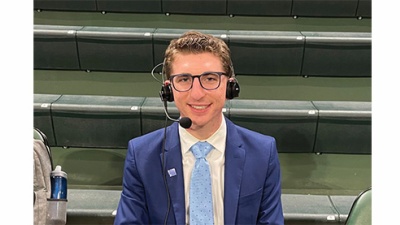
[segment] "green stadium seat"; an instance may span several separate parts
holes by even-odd
[[[91,71],[108,71],[131,72],[146,72],[151,71],[153,64],[153,58],[152,35],[155,29],[151,28],[135,28],[113,27],[93,27],[85,27],[77,32],[77,39],[81,69]]]
[[[293,0],[292,15],[297,16],[323,17],[355,17],[356,12],[358,4],[358,0]]]
[[[152,131],[156,130],[165,126],[166,124],[169,125],[174,122],[169,120],[166,121],[163,103],[160,98],[146,98],[142,105],[141,110],[142,133],[142,134],[146,134]],[[167,107],[168,112],[171,118],[178,119],[179,115],[178,111],[174,103],[168,102]]]
[[[357,197],[354,202],[349,213],[345,224],[348,225],[371,225],[372,223],[372,188],[369,188],[363,192],[358,196]]]
[[[80,26],[68,26],[46,25],[34,25],[34,69],[53,69],[76,70],[80,70],[78,54],[76,43],[76,35],[77,31],[83,28]]]
[[[358,16],[356,17],[362,17],[371,18],[372,14],[372,0],[359,0],[357,11],[356,15]]]
[[[95,96],[72,95],[64,95],[52,105],[52,110],[54,130],[58,146],[68,147],[95,148],[127,148],[128,141],[132,138],[141,135],[140,107],[145,98],[140,97]]]
[[[104,190],[82,189],[68,189],[68,197],[67,220],[67,224],[92,225],[94,224],[99,225],[108,225],[113,224],[117,207],[120,199],[121,191],[119,190]]]
[[[75,11],[96,11],[96,0],[34,0],[34,9],[40,10],[44,10]]]
[[[162,13],[161,8],[161,0],[128,0],[130,1],[124,0],[96,0],[97,4],[97,9],[98,11],[107,12],[122,12],[143,13]]]
[[[317,123],[318,114],[316,108],[308,101],[286,101],[264,100],[237,100],[235,99],[230,101],[231,105],[229,112],[229,116],[232,121],[237,124],[252,130],[275,137],[277,144],[278,152],[286,152],[309,153],[313,152],[313,148]]]
[[[339,216],[339,222],[342,224],[346,221],[348,217],[348,213],[350,212],[353,202],[356,198],[358,196],[340,195],[333,195],[329,197],[331,200],[333,205],[338,212]]]
[[[303,76],[315,76],[360,77],[371,77],[371,33],[334,32],[301,32],[305,37],[305,44],[304,59],[302,73]]]
[[[286,225],[309,224],[316,224],[320,225],[331,224],[339,224],[339,218],[338,214],[336,210],[333,206],[328,196],[324,195],[314,195],[292,194],[284,194],[281,196],[285,222]]]
[[[49,94],[34,94],[34,127],[38,128],[40,130],[46,135],[48,140],[49,146],[56,146],[56,142],[53,127],[51,108],[52,104],[58,99],[62,96],[61,95]]]
[[[261,16],[290,16],[291,14],[292,0],[266,0],[262,1],[258,0],[227,0],[227,14],[232,15],[230,16],[238,15]]]
[[[314,152],[318,153],[328,153],[371,154],[372,139],[371,138],[371,102],[331,101],[313,101],[313,103],[317,109],[319,115],[315,146]]]
[[[162,0],[162,6],[163,12],[167,14],[170,13],[182,14],[207,15],[226,15],[226,0],[184,0],[186,1],[178,0]]]
[[[83,189],[68,189],[68,198],[67,221],[71,224],[112,224],[115,217],[121,193],[121,190],[105,190]],[[335,204],[331,200],[336,198],[336,196],[318,195],[294,194],[282,194],[282,202],[285,224],[289,225],[308,224],[317,224],[321,225],[338,224],[345,224],[340,220],[338,211]],[[341,212],[344,218],[347,218],[352,203],[356,196],[339,196],[343,206],[344,211]]]
[[[276,138],[278,151],[282,153],[330,153],[353,154],[371,154],[371,102],[329,101],[301,101],[234,99],[226,102],[223,113],[236,124]],[[34,110],[35,114],[34,125],[48,135],[51,146],[88,148],[92,147],[105,148],[126,148],[128,141],[133,138],[142,135],[171,124],[174,121],[165,120],[164,105],[159,97],[128,97],[84,95],[55,95],[35,94]],[[174,119],[178,119],[179,113],[173,102],[168,102],[168,113]]]
[[[269,31],[241,31],[235,30],[233,31],[229,31],[229,44],[231,51],[231,55],[235,71],[236,74],[259,75],[300,75],[304,48],[304,36],[299,32]]]

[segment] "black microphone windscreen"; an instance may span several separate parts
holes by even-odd
[[[192,124],[192,122],[190,118],[186,117],[181,117],[183,118],[180,118],[179,122],[180,126],[186,129],[190,128]]]

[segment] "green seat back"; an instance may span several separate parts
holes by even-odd
[[[372,189],[370,188],[360,194],[354,202],[351,209],[347,219],[346,221],[346,225],[371,225],[372,223],[371,215],[372,213]]]

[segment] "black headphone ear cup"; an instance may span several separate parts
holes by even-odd
[[[232,99],[239,96],[240,88],[238,82],[234,79],[229,79],[227,83],[226,96],[227,99]]]
[[[160,93],[161,100],[164,101],[173,102],[174,100],[173,92],[172,91],[171,84],[163,84]]]

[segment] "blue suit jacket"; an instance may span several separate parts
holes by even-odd
[[[123,181],[123,188],[114,224],[163,224],[169,207],[168,219],[167,224],[185,224],[185,203],[183,170],[178,128],[178,123],[174,123],[166,129],[165,153],[165,170],[175,169],[176,175],[166,173],[165,181],[162,172],[162,153],[164,134],[164,128],[131,140],[129,144],[124,168]],[[226,118],[227,128],[227,136],[225,158],[224,219],[225,224],[271,224],[276,225],[284,223],[281,201],[280,168],[275,139],[269,136],[263,135],[238,126]]]

